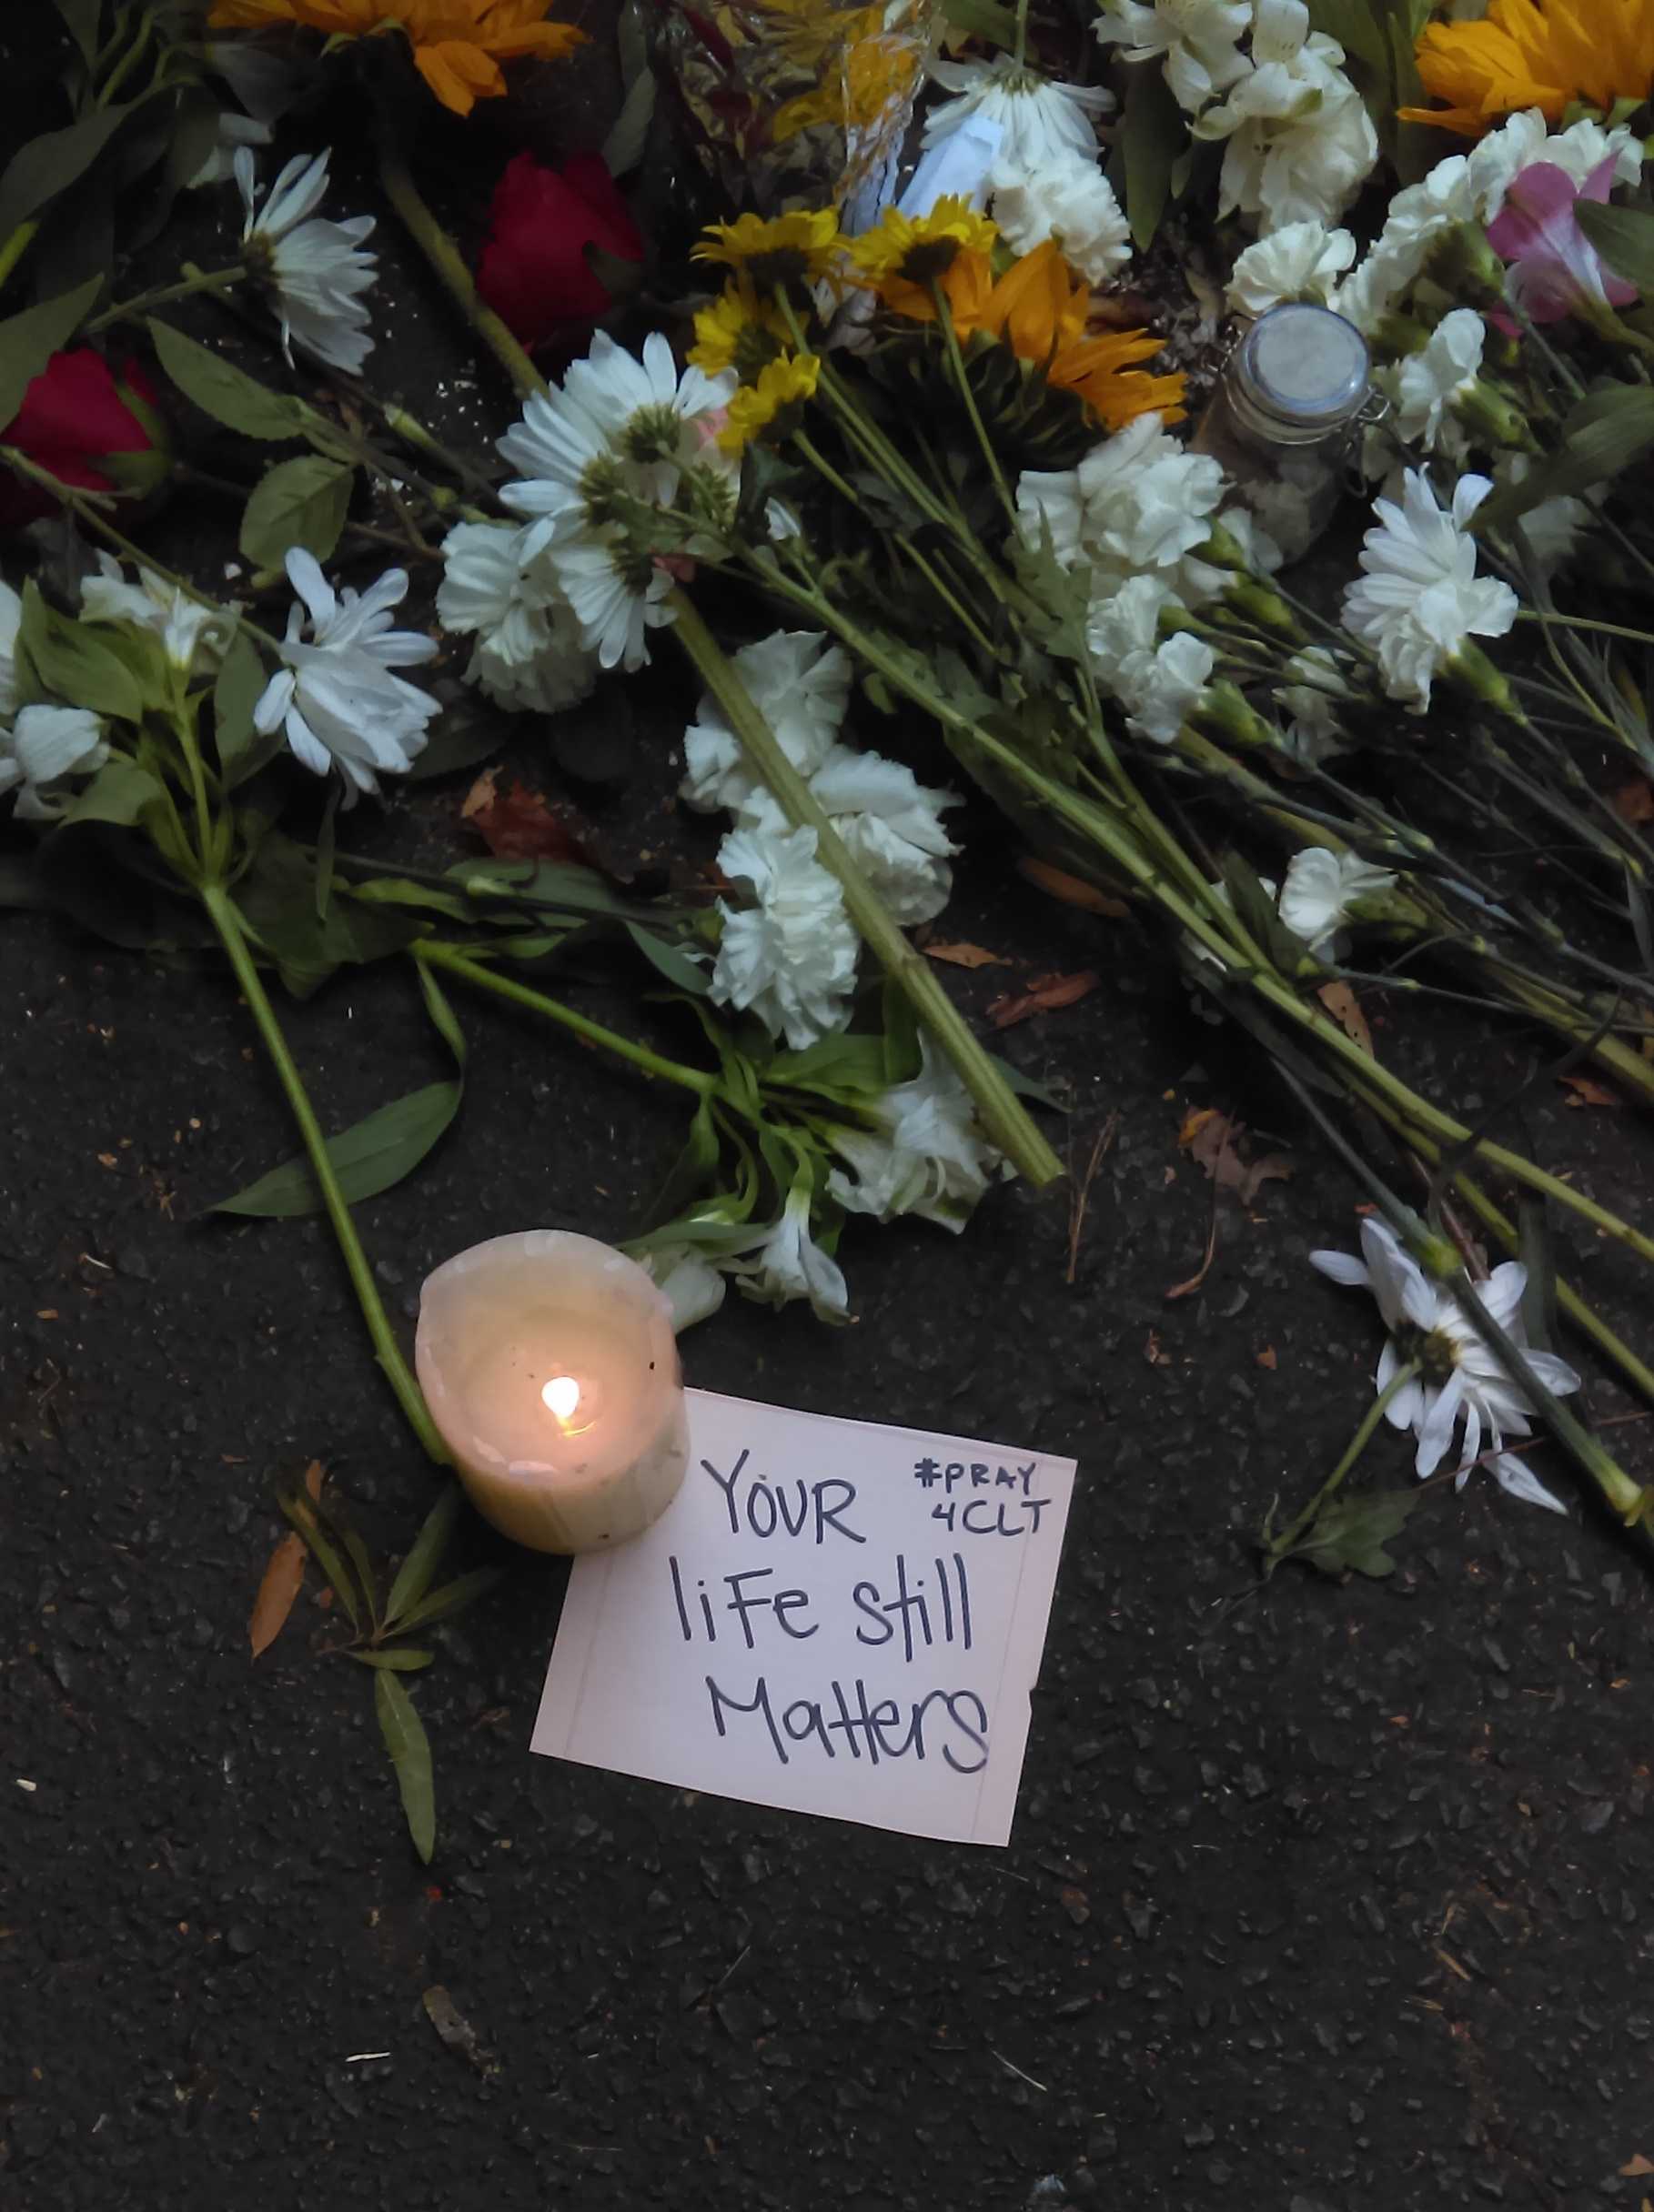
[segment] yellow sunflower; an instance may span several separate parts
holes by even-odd
[[[928,214],[910,217],[893,206],[886,208],[878,226],[850,243],[852,281],[874,291],[883,306],[919,320],[934,314],[928,287],[945,279],[955,259],[963,252],[986,256],[998,234],[993,220],[974,210],[963,197],[945,195],[938,198]]]
[[[1041,368],[1047,385],[1076,393],[1112,432],[1145,412],[1159,411],[1168,422],[1183,419],[1185,380],[1182,373],[1151,377],[1132,367],[1160,351],[1160,341],[1142,330],[1086,336],[1091,290],[1084,278],[1068,265],[1053,239],[1045,241],[1006,270],[985,300],[977,327],[1009,346],[1018,357]]]
[[[761,369],[754,385],[741,387],[730,400],[725,425],[717,437],[719,445],[727,453],[737,454],[761,432],[774,426],[786,410],[802,406],[815,395],[821,365],[814,355],[787,355],[772,360]]]
[[[288,23],[318,30],[330,37],[352,39],[398,30],[408,36],[417,67],[438,99],[459,115],[468,115],[479,97],[500,96],[508,90],[499,62],[530,55],[557,59],[584,41],[585,34],[572,25],[544,21],[553,0],[214,0],[209,18],[210,27],[260,30]]]
[[[712,224],[694,251],[694,257],[731,267],[757,290],[769,291],[786,284],[831,276],[837,268],[842,245],[836,213],[831,208],[792,211],[767,220],[751,214],[741,215],[735,222]]]
[[[694,317],[695,345],[689,350],[688,360],[711,376],[733,367],[743,382],[752,382],[761,369],[784,348],[790,337],[786,321],[776,306],[760,300],[748,285],[731,282],[711,306],[696,311]]]
[[[1606,112],[1621,99],[1642,103],[1654,86],[1654,6],[1647,0],[1493,0],[1488,15],[1480,21],[1431,25],[1417,44],[1417,70],[1425,90],[1447,106],[1401,110],[1402,120],[1435,125],[1467,136],[1479,136],[1511,113],[1538,107],[1554,126],[1575,101]]]

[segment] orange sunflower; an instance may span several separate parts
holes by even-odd
[[[1495,0],[1482,21],[1432,25],[1421,35],[1416,53],[1422,86],[1445,107],[1402,109],[1400,117],[1478,137],[1512,113],[1538,107],[1554,127],[1575,101],[1608,112],[1619,100],[1645,101],[1654,86],[1654,6],[1649,0]]]
[[[572,25],[544,21],[552,0],[214,0],[209,21],[213,28],[267,29],[280,24],[296,24],[337,38],[352,39],[400,29],[408,38],[417,67],[438,99],[458,115],[468,115],[478,98],[503,96],[507,88],[499,63],[529,55],[559,59],[586,36]]]

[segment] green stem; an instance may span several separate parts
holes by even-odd
[[[450,1457],[393,1333],[321,1129],[257,968],[237,909],[222,885],[207,884],[201,895],[278,1077],[301,1139],[380,1364],[412,1429],[428,1455],[438,1464],[450,1464]]]
[[[951,310],[951,305],[938,279],[933,278],[928,287],[951,370],[974,436],[983,456],[991,479],[1014,533],[1018,526],[1018,513],[993,444],[989,438],[969,381]],[[1019,29],[1025,28],[1025,5],[1024,0],[1024,16],[1019,19]]]
[[[429,965],[441,968],[472,986],[558,1023],[586,1041],[617,1056],[651,1078],[671,1081],[707,1098],[721,1089],[718,1076],[666,1058],[574,1010],[566,1005],[475,960],[439,939],[419,940],[411,950]]]
[[[1020,69],[1025,62],[1029,0],[1017,0],[1015,25],[1015,35],[1013,59],[1016,66]]]
[[[1359,1425],[1338,1463],[1296,1519],[1268,1543],[1264,1553],[1263,1574],[1266,1580],[1292,1551],[1345,1482],[1374,1434],[1391,1403],[1420,1372],[1417,1362],[1405,1363],[1377,1396]]]
[[[818,858],[840,883],[850,919],[892,980],[902,989],[972,1093],[985,1130],[995,1144],[1037,1189],[1054,1181],[1064,1173],[1063,1163],[1033,1122],[1006,1079],[973,1035],[923,956],[916,952],[851,857],[809,786],[798,773],[692,603],[680,588],[671,595],[675,636],[720,705],[751,765],[793,825],[815,830]]]
[[[39,220],[27,220],[18,225],[0,247],[0,287],[4,287],[39,231]]]
[[[378,136],[379,177],[397,214],[480,341],[489,349],[521,398],[546,392],[548,385],[528,353],[501,318],[482,300],[462,256],[424,201],[387,119],[380,117]]]
[[[156,288],[108,307],[85,327],[85,335],[96,335],[113,324],[145,316],[151,308],[204,293],[226,290],[245,279],[247,271],[239,263],[230,268],[209,272],[197,271],[176,282]]]
[[[1550,610],[1518,609],[1518,620],[1599,633],[1654,646],[1654,634],[1592,618],[1566,616]]]

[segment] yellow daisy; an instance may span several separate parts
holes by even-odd
[[[298,25],[336,38],[353,39],[398,30],[408,36],[417,67],[436,96],[457,114],[468,115],[478,97],[501,96],[508,89],[499,62],[532,54],[547,60],[560,57],[584,40],[585,34],[572,25],[544,21],[553,0],[215,0],[208,21],[212,28],[267,29],[278,25]]]
[[[768,291],[785,284],[830,276],[837,267],[842,244],[836,213],[831,208],[792,211],[767,220],[751,214],[741,215],[734,223],[712,224],[694,251],[695,257],[736,269],[756,290]]]
[[[762,368],[754,385],[740,387],[729,403],[725,426],[717,437],[721,449],[736,455],[761,432],[774,426],[786,410],[802,405],[815,395],[821,363],[814,355],[792,355],[777,357]]]
[[[943,279],[962,250],[985,256],[998,235],[995,225],[960,196],[943,195],[923,216],[908,216],[893,206],[887,207],[877,226],[850,243],[852,281],[873,290],[885,307],[925,320],[919,300],[928,301],[930,284]]]
[[[1494,0],[1484,20],[1429,25],[1417,42],[1417,60],[1423,88],[1446,107],[1401,110],[1402,120],[1435,125],[1468,136],[1478,136],[1513,113],[1538,106],[1554,127],[1575,101],[1606,112],[1621,99],[1641,103],[1654,86],[1654,6],[1647,0]]]
[[[694,316],[695,345],[689,350],[688,361],[712,376],[732,367],[743,382],[753,382],[760,371],[783,349],[790,337],[785,318],[774,305],[760,301],[748,285],[731,282],[715,302]]]

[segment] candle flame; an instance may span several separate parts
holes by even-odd
[[[551,1378],[544,1385],[541,1393],[542,1400],[549,1410],[560,1422],[568,1422],[579,1406],[581,1395],[580,1384],[576,1378],[567,1375],[559,1375]]]

